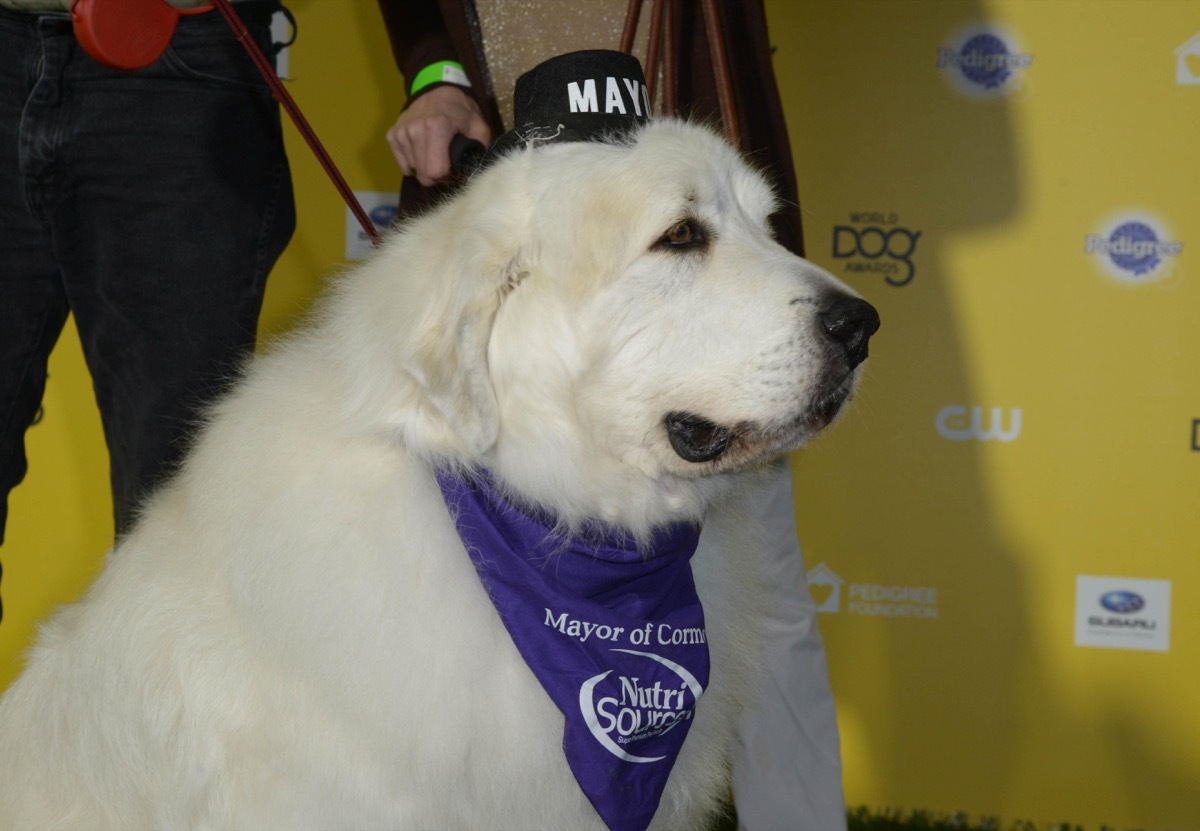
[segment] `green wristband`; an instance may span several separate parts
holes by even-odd
[[[411,85],[410,97],[414,96],[423,89],[434,84],[443,83],[448,83],[463,87],[470,88],[471,84],[461,64],[454,61],[440,61],[429,65],[417,73]]]

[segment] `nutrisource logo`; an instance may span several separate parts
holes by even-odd
[[[627,649],[615,649],[614,651],[644,659],[646,671],[614,676],[611,670],[593,676],[582,685],[579,697],[581,712],[592,735],[606,750],[623,761],[635,763],[649,763],[659,761],[665,757],[639,755],[629,751],[629,746],[663,735],[681,723],[692,718],[695,705],[703,691],[698,679],[681,665],[654,653]],[[656,669],[659,677],[651,683],[650,679]]]
[[[1097,231],[1085,235],[1084,253],[1094,261],[1106,275],[1126,284],[1139,284],[1163,281],[1172,276],[1183,250],[1183,243],[1173,237],[1161,220],[1142,212],[1124,212],[1100,223]]]
[[[1028,71],[1034,56],[1023,51],[1012,32],[992,24],[976,24],[959,30],[950,36],[937,52],[937,67],[954,89],[970,97],[995,97],[1011,95],[1026,88]]]

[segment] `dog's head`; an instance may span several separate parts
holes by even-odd
[[[479,175],[458,198],[413,225],[385,247],[368,269],[394,288],[365,293],[363,311],[385,326],[390,357],[411,383],[388,417],[417,449],[487,466],[513,489],[569,515],[598,515],[635,526],[699,512],[721,475],[763,463],[801,445],[833,421],[852,393],[878,320],[875,310],[826,272],[786,251],[771,238],[768,219],[777,204],[769,186],[727,144],[704,128],[662,120],[617,143],[583,142],[520,150]]]

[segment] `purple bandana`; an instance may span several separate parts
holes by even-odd
[[[648,550],[638,551],[629,536],[618,529],[595,525],[575,539],[556,534],[552,517],[527,514],[496,492],[485,475],[468,478],[440,470],[436,474],[447,505],[479,576],[519,652],[565,717],[563,747],[569,766],[586,796],[612,831],[643,831],[651,822],[670,772],[690,726],[695,704],[708,682],[709,660],[703,614],[688,562],[698,546],[699,526],[679,523],[658,530]]]

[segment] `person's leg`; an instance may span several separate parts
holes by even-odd
[[[757,519],[767,531],[766,585],[773,593],[773,615],[765,622],[766,644],[758,704],[745,711],[739,723],[739,741],[733,761],[735,806],[742,831],[838,831],[846,827],[838,728],[822,639],[817,628],[817,611],[807,587],[806,574],[795,529],[794,508],[789,469],[781,463],[770,488],[757,505]]]
[[[55,127],[53,113],[54,61],[43,55],[36,17],[0,9],[0,112],[0,364],[0,545],[4,538],[8,494],[22,480],[27,469],[23,435],[38,413],[45,386],[48,357],[68,315],[67,306],[47,227],[38,211],[43,192],[41,174],[46,170]]]
[[[148,69],[128,73],[102,68],[80,54],[70,70],[67,86],[75,114],[64,163],[71,183],[54,206],[54,221],[68,293],[92,376],[110,453],[115,522],[118,535],[129,529],[139,500],[177,466],[204,406],[220,393],[253,349],[267,275],[290,237],[294,224],[291,181],[283,148],[278,109],[262,79],[219,13],[184,18],[166,54]],[[261,43],[268,41],[269,4],[236,5]]]

